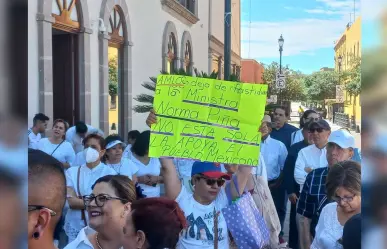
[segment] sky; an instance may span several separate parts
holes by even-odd
[[[267,65],[273,61],[279,62],[278,39],[282,33],[284,41],[282,64],[287,65],[291,68],[308,74],[317,71],[323,67],[334,67],[334,42],[339,40],[348,22],[353,21],[354,1],[356,17],[362,15],[362,47],[372,47],[378,45],[379,26],[374,23],[382,9],[380,6],[385,6],[386,0],[291,0],[241,0],[241,14],[242,58],[251,58]],[[366,39],[363,34],[367,34]]]

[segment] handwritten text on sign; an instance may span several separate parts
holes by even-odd
[[[152,125],[150,148],[149,156],[154,157],[165,157],[186,158],[214,162],[257,166],[260,148],[261,135],[258,131],[264,113],[267,91],[267,85],[241,83],[210,79],[173,75],[158,75],[154,103],[154,107],[158,120],[157,124]]]

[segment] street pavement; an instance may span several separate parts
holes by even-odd
[[[292,108],[291,119],[289,123],[297,127],[299,127],[299,117],[297,111],[300,104],[301,103],[292,103],[291,110]],[[287,207],[287,212],[284,224],[284,238],[287,242],[288,241],[289,235],[289,227],[290,207],[290,203],[288,200]],[[351,131],[351,133],[355,138],[355,143],[357,148],[361,148],[361,137],[360,133],[356,133],[355,131]],[[335,131],[340,129],[343,128],[327,120],[331,127],[332,131]],[[306,107],[302,107],[305,109],[306,111]]]

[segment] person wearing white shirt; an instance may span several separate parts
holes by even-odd
[[[137,130],[133,130],[128,132],[128,143],[123,153],[123,157],[130,158],[131,158],[132,154],[131,149],[137,138],[140,134],[141,133]]]
[[[300,192],[301,192],[307,175],[314,169],[325,167],[329,164],[328,163],[326,157],[326,146],[328,142],[329,135],[331,134],[331,129],[328,123],[324,120],[319,120],[316,122],[312,122],[309,126],[310,137],[315,143],[301,150],[298,155],[295,166],[294,175],[295,180],[300,186]]]
[[[160,162],[158,158],[150,158],[148,154],[149,152],[150,134],[149,130],[141,133],[139,137],[137,138],[135,143],[132,148],[132,156],[131,160],[139,169],[137,172],[137,179],[140,186],[143,191],[143,194],[147,197],[160,197],[161,190],[161,186],[159,185],[163,183],[163,176],[160,175],[161,171],[161,167]]]
[[[53,130],[52,137],[41,139],[37,145],[37,149],[42,151],[52,156],[61,162],[66,169],[70,167],[73,162],[75,158],[75,154],[71,144],[64,139],[65,133],[68,127],[67,122],[60,119],[54,120],[52,132]]]
[[[123,149],[125,145],[120,137],[116,135],[111,135],[106,138],[106,150],[105,157],[104,161],[106,165],[112,168],[120,175],[124,175],[128,177],[136,183],[137,181],[136,173],[137,173],[139,169],[137,165],[133,163],[133,161],[128,158],[123,157]]]
[[[87,135],[92,134],[98,134],[103,137],[104,133],[100,130],[95,128],[90,125],[85,124],[85,123],[80,121],[76,123],[76,125],[68,129],[66,133],[66,140],[71,143],[74,149],[75,153],[77,153],[84,150],[83,140]]]
[[[274,202],[277,211],[281,226],[282,231],[286,215],[286,206],[287,200],[286,191],[282,184],[282,173],[284,166],[285,161],[288,153],[285,145],[281,141],[271,138],[270,135],[272,129],[270,125],[271,123],[271,119],[269,115],[265,115],[264,119],[261,125],[260,129],[261,135],[262,133],[261,151],[266,167],[268,183]]]
[[[303,128],[306,123],[315,122],[319,120],[320,118],[320,116],[316,111],[312,110],[309,110],[305,111],[300,119],[300,130],[298,130],[292,133],[291,136],[291,145],[300,142],[304,140],[304,137],[302,131]]]
[[[28,131],[28,147],[32,149],[37,149],[37,145],[41,138],[41,134],[45,132],[47,128],[47,124],[49,120],[49,117],[48,117],[42,113],[39,113],[34,116],[33,121],[33,127],[31,127]]]
[[[86,164],[78,167],[71,167],[66,171],[67,189],[67,198],[70,208],[66,215],[64,229],[71,243],[77,236],[81,229],[87,226],[88,222],[88,218],[86,215],[84,202],[82,198],[83,196],[92,194],[92,187],[96,180],[107,175],[117,175],[116,171],[102,163],[101,160],[105,153],[105,139],[97,134],[90,134],[85,139],[85,148],[84,152],[85,154]]]
[[[64,249],[94,249],[105,248],[118,249],[122,248],[122,244],[121,240],[123,232],[123,228],[126,222],[127,217],[131,214],[131,204],[138,199],[136,191],[135,184],[124,175],[107,175],[98,179],[92,186],[92,194],[83,197],[89,218],[89,225],[81,230],[78,235],[77,238],[67,245]]]

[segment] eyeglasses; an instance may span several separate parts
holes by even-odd
[[[354,198],[356,195],[351,196],[353,197],[342,197],[336,196],[332,199],[336,202],[339,203],[342,201],[348,203],[348,202],[352,202]]]
[[[319,133],[321,133],[325,130],[322,128],[311,128],[313,129],[309,129],[309,133],[314,133],[316,131]]]
[[[224,185],[225,181],[225,180],[221,178],[217,179],[210,179],[206,177],[202,176],[200,177],[199,178],[199,179],[203,179],[205,180],[207,185],[212,186],[216,183],[217,183],[218,187],[222,187]]]
[[[33,211],[45,209],[49,211],[51,216],[56,216],[56,212],[44,206],[36,205],[28,205],[28,212],[32,212]]]
[[[320,118],[319,117],[315,118],[311,117],[310,118],[306,118],[306,120],[310,121],[314,121],[315,122],[320,120]]]
[[[113,197],[106,195],[103,194],[99,195],[96,196],[94,195],[89,195],[83,196],[83,198],[85,206],[90,206],[90,203],[94,200],[97,207],[103,207],[105,203],[109,200],[119,200],[125,202],[127,202],[127,200],[117,197]]]

